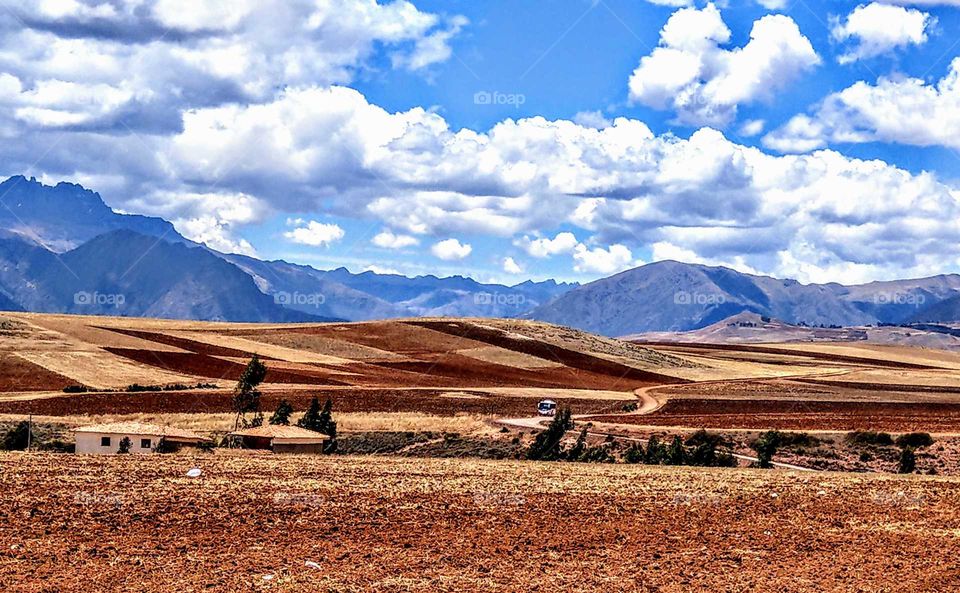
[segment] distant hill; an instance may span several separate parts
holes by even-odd
[[[726,268],[665,261],[647,265],[581,286],[530,312],[527,316],[538,320],[567,325],[610,336],[619,336],[657,331],[680,332],[703,328],[737,314],[747,312],[783,320],[789,324],[815,326],[858,326],[880,323],[896,323],[923,317],[925,310],[960,295],[960,275],[946,275],[923,279],[872,283],[848,287],[838,284],[802,284],[797,281],[745,274]]]
[[[171,242],[186,240],[174,229],[172,224],[160,218],[116,213],[104,203],[99,194],[75,184],[62,182],[53,187],[44,185],[33,178],[29,179],[22,176],[13,176],[0,184],[0,228],[55,252],[68,251],[97,236],[119,229],[131,230],[143,235],[162,237]]]
[[[325,319],[281,307],[270,297],[259,291],[250,276],[200,247],[170,242],[124,230],[104,234],[75,249],[59,255],[16,239],[0,239],[0,280],[6,292],[4,297],[21,308],[33,311],[105,315],[234,321],[320,321]]]
[[[406,276],[368,272],[354,274],[343,268],[327,271],[281,261],[263,261],[247,256],[221,253],[184,239],[167,220],[122,214],[110,209],[97,194],[78,185],[62,183],[52,187],[18,175],[0,184],[0,309],[45,312],[72,312],[243,321],[281,321],[317,319],[360,320],[421,316],[514,317],[546,302],[577,285],[553,282],[525,282],[514,287],[480,283],[466,277]],[[96,301],[79,305],[73,302],[75,291],[92,295],[125,294],[125,310]]]

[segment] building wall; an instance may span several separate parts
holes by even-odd
[[[292,443],[276,443],[275,441],[272,448],[274,453],[313,454],[318,454],[322,453],[324,445],[321,443],[312,444]]]
[[[149,435],[133,435],[98,433],[85,433],[77,432],[75,436],[75,452],[87,454],[117,454],[121,441],[125,436],[130,438],[131,442],[130,454],[148,454],[153,452],[161,437]],[[101,446],[101,437],[110,437],[110,446]],[[150,448],[141,448],[141,439],[150,439]]]

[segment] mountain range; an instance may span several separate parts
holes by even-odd
[[[948,323],[960,320],[960,276],[955,274],[848,286],[837,284],[803,284],[797,281],[741,273],[728,268],[660,261],[582,285],[550,281],[505,285],[480,283],[468,277],[407,276],[369,272],[353,273],[344,268],[322,270],[283,261],[264,261],[243,255],[221,253],[188,240],[164,219],[115,212],[94,192],[67,182],[51,187],[18,175],[0,183],[0,309],[207,320],[274,322],[375,319],[423,316],[480,317],[522,317],[565,325],[610,336],[704,328],[734,315],[749,313],[774,318],[790,324],[827,327],[926,322]]]
[[[889,281],[850,286],[838,284],[803,284],[797,281],[741,273],[728,268],[661,261],[630,270],[581,286],[526,314],[530,318],[567,325],[601,334],[614,336],[661,331],[688,331],[706,327],[740,313],[747,312],[778,319],[791,324],[828,327],[925,322],[949,323],[960,319],[960,275],[952,274],[920,279]]]
[[[183,238],[169,222],[159,218],[117,213],[105,204],[99,195],[76,184],[60,183],[53,187],[17,175],[0,184],[0,309],[4,310],[260,322],[352,320],[423,316],[513,317],[545,303],[577,285],[552,281],[526,282],[513,286],[486,284],[460,276],[441,278],[431,275],[414,277],[368,272],[355,274],[343,268],[327,271],[281,261],[263,261],[247,256],[221,253]]]

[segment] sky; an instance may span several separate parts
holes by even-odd
[[[813,282],[862,282],[960,271],[960,0],[885,0],[873,3],[803,0],[490,0],[205,0],[0,0],[0,173],[33,175],[46,183],[76,182],[96,191],[117,211],[165,217],[184,235],[219,250],[312,265],[407,274],[464,275],[511,285],[531,278],[588,281],[653,261],[672,259]]]

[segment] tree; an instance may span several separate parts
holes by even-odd
[[[320,422],[321,410],[318,398],[314,397],[313,396],[307,410],[301,418],[297,421],[297,426],[310,430],[319,431],[320,427]]]
[[[236,416],[234,430],[238,429],[242,422],[247,425],[245,417],[248,412],[260,412],[260,393],[257,388],[264,380],[268,369],[260,360],[258,356],[254,354],[239,379],[233,395],[233,406]]]
[[[129,454],[131,450],[132,444],[131,439],[125,436],[119,443],[119,447],[117,453],[120,454]]]
[[[294,411],[292,405],[287,400],[282,399],[279,403],[275,411],[269,420],[269,424],[274,425],[290,425],[290,418]]]
[[[337,447],[337,423],[333,420],[332,413],[332,400],[328,398],[321,409],[318,398],[313,397],[307,410],[297,423],[300,427],[319,432],[330,437],[324,447],[324,452],[331,453],[335,451]]]
[[[916,469],[916,456],[914,450],[909,447],[902,449],[899,460],[898,467],[898,473],[903,474],[912,474]]]
[[[645,465],[659,465],[663,463],[667,455],[666,447],[662,444],[657,436],[651,436],[648,442],[643,461]]]
[[[26,450],[29,440],[30,425],[28,421],[21,421],[14,427],[7,432],[0,444],[0,448],[10,451],[17,450]]]
[[[531,460],[558,460],[562,454],[561,443],[567,432],[573,429],[574,425],[570,408],[562,408],[556,414],[546,430],[539,432],[527,452],[526,457]]]
[[[564,457],[569,461],[578,461],[582,460],[587,449],[587,442],[588,430],[585,426],[579,435],[577,440],[572,448],[565,453]]]
[[[683,441],[680,436],[675,436],[669,448],[666,453],[666,465],[687,465],[687,452],[683,444]]]
[[[778,449],[781,443],[782,439],[781,433],[777,431],[768,431],[761,434],[758,439],[751,444],[751,448],[757,453],[758,459],[758,464],[760,468],[768,469],[773,467],[772,460]]]

